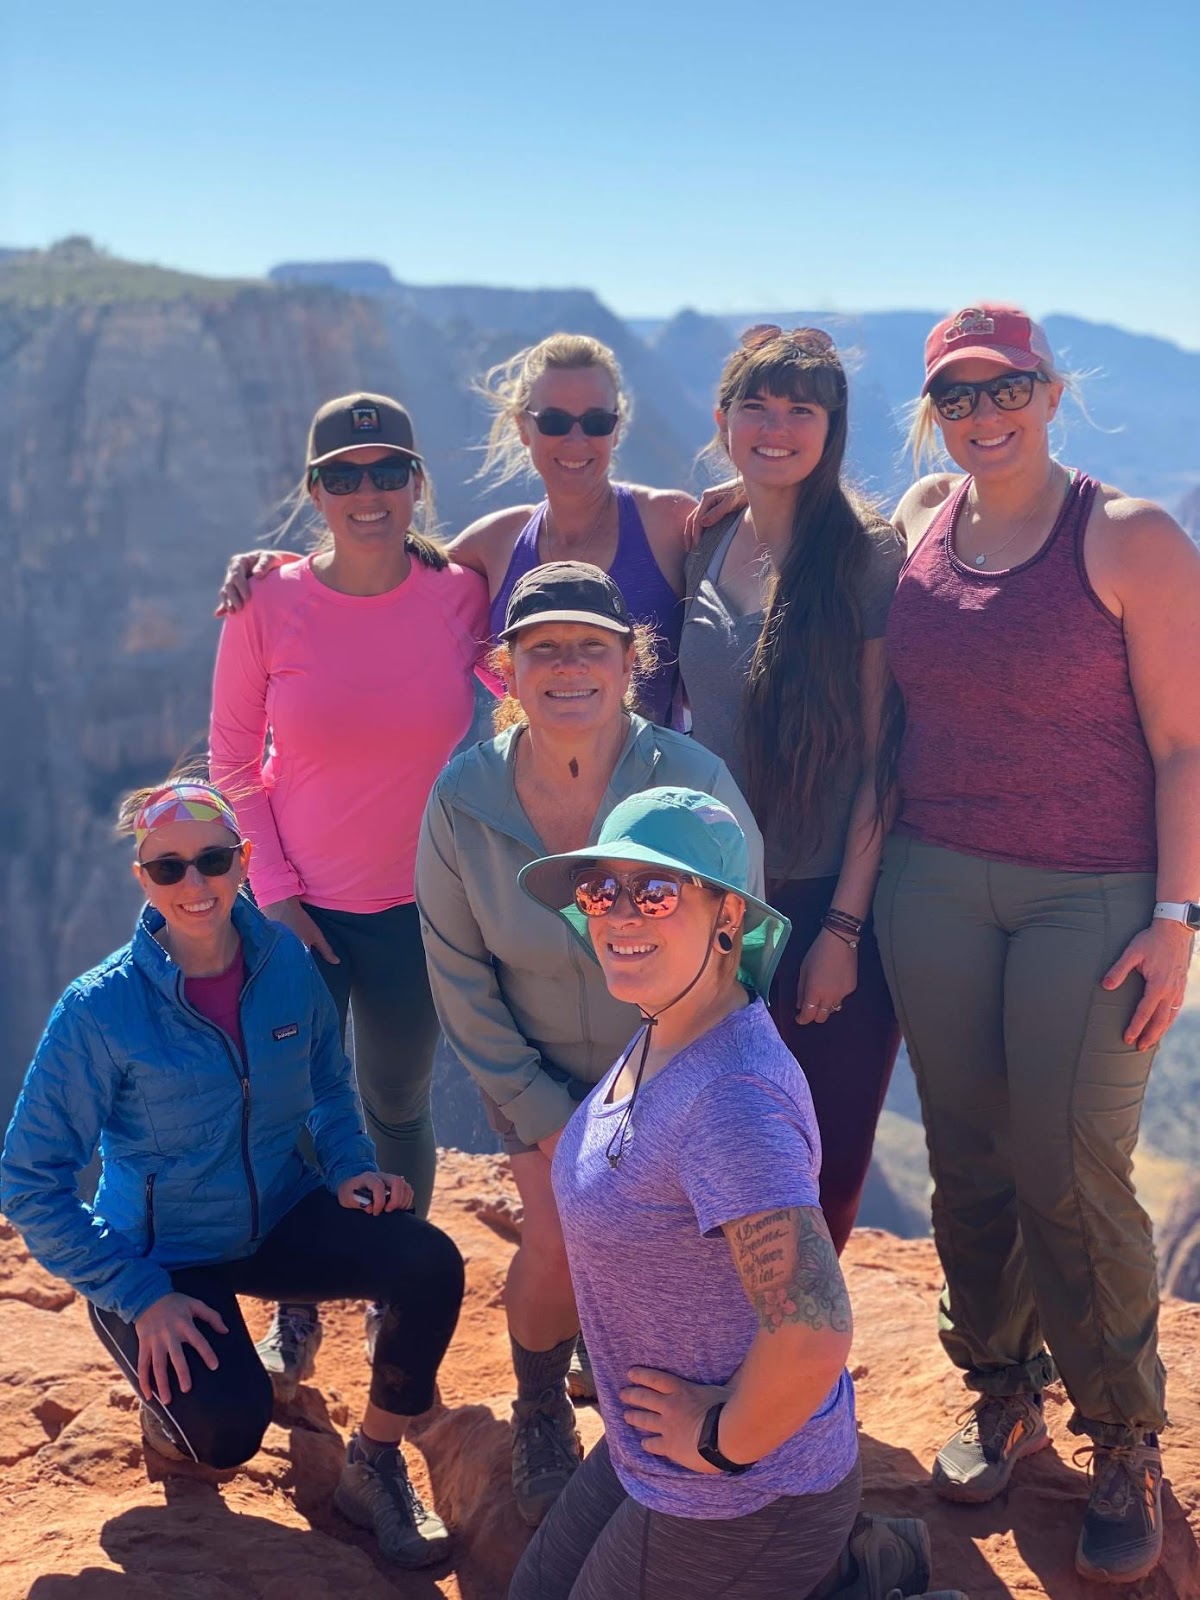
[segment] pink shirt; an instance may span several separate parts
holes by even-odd
[[[436,572],[414,558],[404,584],[380,596],[347,596],[329,588],[313,573],[311,557],[278,569],[254,585],[253,601],[224,622],[215,668],[210,748],[211,778],[228,793],[253,850],[249,876],[261,906],[297,895],[320,907],[366,914],[411,901],[420,818],[434,780],[470,724],[474,701],[472,672],[487,639],[487,586],[482,576],[454,565]]]

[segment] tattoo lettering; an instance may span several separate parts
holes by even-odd
[[[774,1333],[787,1322],[807,1324],[816,1332],[826,1328],[843,1333],[851,1327],[850,1302],[837,1257],[822,1214],[817,1208],[788,1208],[745,1218],[724,1228],[744,1287],[762,1327]]]

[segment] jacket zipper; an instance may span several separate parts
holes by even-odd
[[[258,1240],[260,1224],[259,1198],[250,1157],[249,1140],[249,1127],[252,1101],[248,1062],[243,1066],[228,1035],[188,1003],[183,992],[183,979],[181,974],[177,982],[177,997],[185,1009],[220,1038],[234,1072],[240,1082],[242,1103],[240,1135],[241,1152],[249,1199],[252,1242]],[[239,1007],[256,975],[265,963],[265,956],[248,976],[239,997]]]
[[[151,1173],[146,1176],[145,1183],[145,1201],[147,1220],[147,1243],[143,1254],[149,1256],[153,1249],[155,1241],[154,1206],[154,1188],[157,1174]]]

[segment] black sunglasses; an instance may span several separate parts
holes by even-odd
[[[986,393],[998,409],[1005,411],[1016,411],[1028,406],[1032,398],[1035,382],[1049,383],[1049,379],[1041,371],[1025,372],[1012,371],[983,382],[960,381],[934,387],[931,391],[932,400],[943,419],[954,421],[961,420],[973,413],[977,406],[981,394]]]
[[[173,856],[154,858],[148,861],[139,861],[135,864],[158,886],[169,886],[177,884],[183,880],[189,867],[194,866],[201,875],[207,878],[223,877],[230,872],[235,858],[240,854],[241,844],[234,846],[210,846],[199,852],[196,857],[189,859]]]
[[[533,418],[540,433],[545,436],[564,437],[570,434],[574,425],[578,423],[584,435],[590,437],[607,437],[613,433],[619,421],[619,412],[598,408],[590,408],[581,415],[576,416],[561,408],[550,407],[535,411],[527,408],[526,414]]]
[[[576,876],[573,883],[574,906],[587,917],[594,918],[606,915],[614,908],[622,889],[626,891],[635,910],[645,919],[664,919],[677,911],[683,883],[699,884],[701,880],[691,877],[683,878],[651,869],[623,877],[605,871],[585,869]]]
[[[310,485],[319,480],[328,493],[339,496],[350,494],[358,490],[365,473],[376,489],[382,492],[399,491],[407,485],[412,474],[419,471],[419,463],[409,458],[401,458],[363,465],[334,460],[314,466],[310,470]]]

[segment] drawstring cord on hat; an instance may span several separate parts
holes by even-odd
[[[703,962],[695,975],[680,993],[652,1014],[639,1005],[645,1023],[641,1053],[630,1098],[606,1147],[606,1157],[613,1170],[617,1167],[623,1155],[634,1106],[641,1084],[653,1030],[662,1014],[686,997],[701,980],[712,956],[725,905],[725,896],[723,896],[713,926]]]

